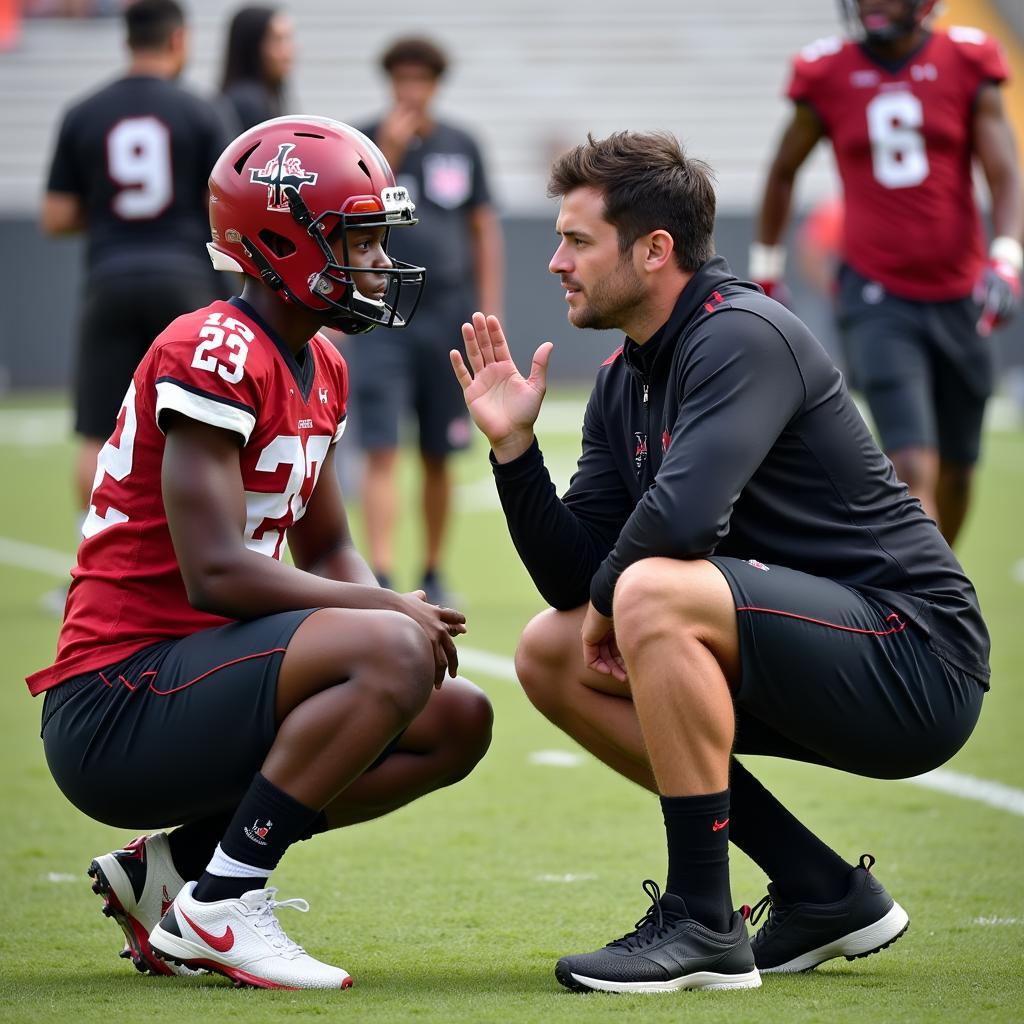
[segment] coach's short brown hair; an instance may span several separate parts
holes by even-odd
[[[392,43],[380,58],[381,67],[389,74],[399,65],[417,65],[427,68],[435,78],[440,78],[446,71],[448,64],[447,56],[437,44],[425,37],[412,36],[400,38]]]
[[[677,139],[670,132],[641,132],[620,131],[598,141],[588,132],[587,142],[568,151],[554,162],[549,176],[548,196],[558,198],[579,187],[593,187],[604,194],[606,220],[617,228],[621,253],[625,254],[639,236],[662,228],[672,236],[678,265],[685,271],[694,271],[715,254],[713,236],[716,205],[713,170],[703,161],[688,157]]]

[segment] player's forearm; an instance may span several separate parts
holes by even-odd
[[[211,564],[185,578],[190,604],[196,609],[232,619],[249,619],[285,611],[313,607],[338,607],[364,609],[398,609],[396,595],[380,588],[374,583],[341,582],[303,570],[245,548],[216,564]],[[333,568],[339,571],[351,570],[352,566],[345,567],[339,562],[333,562]]]
[[[1008,237],[1021,241],[1024,236],[1024,194],[1022,190],[1019,170],[1015,164],[1008,163],[1003,166],[991,169],[987,176],[992,202],[991,215],[994,235]]]
[[[779,244],[789,218],[791,208],[794,183],[794,176],[777,167],[773,166],[768,176],[758,219],[756,240],[766,245],[773,246]]]
[[[322,578],[339,582],[353,583],[370,586],[378,586],[376,578],[363,557],[352,544],[338,546],[308,566],[300,566],[306,571]]]

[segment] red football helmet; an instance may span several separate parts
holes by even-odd
[[[840,8],[849,32],[855,37],[877,42],[886,42],[910,34],[930,15],[936,6],[938,0],[903,0],[903,15],[897,20],[891,21],[883,15],[865,16],[862,10],[862,0],[840,0]]]
[[[425,281],[425,269],[389,258],[392,266],[371,271],[386,278],[388,288],[377,298],[361,294],[351,276],[367,269],[350,266],[348,232],[358,228],[385,227],[384,251],[391,227],[416,225],[415,209],[406,189],[396,186],[393,172],[377,146],[361,132],[333,119],[309,116],[280,117],[258,124],[235,139],[219,158],[209,178],[211,235],[208,248],[216,270],[239,271],[260,279],[290,301],[322,315],[325,324],[350,334],[364,333],[378,326],[405,327],[416,311]],[[333,250],[340,243],[343,257],[339,259]]]

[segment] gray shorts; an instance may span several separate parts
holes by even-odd
[[[972,298],[936,303],[917,302],[896,297],[846,265],[839,275],[838,315],[851,386],[865,394],[883,448],[888,454],[911,446],[938,450],[941,460],[971,466],[978,460],[984,409],[994,385],[994,356],[991,339],[981,337],[975,329],[980,310]]]
[[[399,445],[401,425],[406,412],[412,412],[418,424],[418,441],[421,452],[438,458],[468,447],[471,437],[470,420],[459,384],[454,375],[448,353],[453,348],[463,351],[461,324],[470,318],[472,310],[462,295],[421,305],[410,327],[399,330],[380,330],[347,339],[343,351],[352,373],[353,424],[360,446],[367,451],[394,449]]]

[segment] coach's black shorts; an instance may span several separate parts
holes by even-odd
[[[844,265],[839,276],[838,313],[851,385],[865,394],[883,449],[890,453],[906,447],[936,448],[943,460],[970,466],[978,460],[984,407],[994,385],[994,357],[991,339],[981,337],[975,328],[981,310],[971,298],[930,304],[891,296],[879,285]]]
[[[742,675],[736,699],[736,753],[765,754],[818,763],[864,776],[903,779],[943,765],[966,742],[979,717],[984,690],[982,683],[935,654],[923,632],[886,605],[840,583],[778,566],[713,555],[709,560],[718,567],[730,585],[737,609]]]
[[[135,369],[153,341],[171,321],[179,316],[207,305],[220,296],[215,293],[213,275],[197,272],[191,273],[145,273],[104,276],[88,281],[81,319],[75,383],[75,430],[79,435],[105,441],[113,432],[120,407]]]
[[[419,450],[430,456],[442,457],[468,446],[471,436],[469,417],[459,384],[452,369],[448,353],[454,348],[464,352],[460,327],[472,313],[461,292],[453,298],[441,297],[421,306],[409,328],[389,331],[380,330],[348,339],[343,350],[351,367],[355,425],[361,449],[368,451],[395,449],[399,443],[401,421],[406,410],[411,409],[417,418]]]
[[[46,758],[53,777],[67,798],[88,816],[112,826],[146,829],[166,827],[234,810],[268,753],[277,731],[275,708],[278,674],[285,651],[297,628],[316,609],[307,608],[201,631],[187,637],[150,646],[106,669],[77,676],[48,691],[44,699],[42,733]]]

